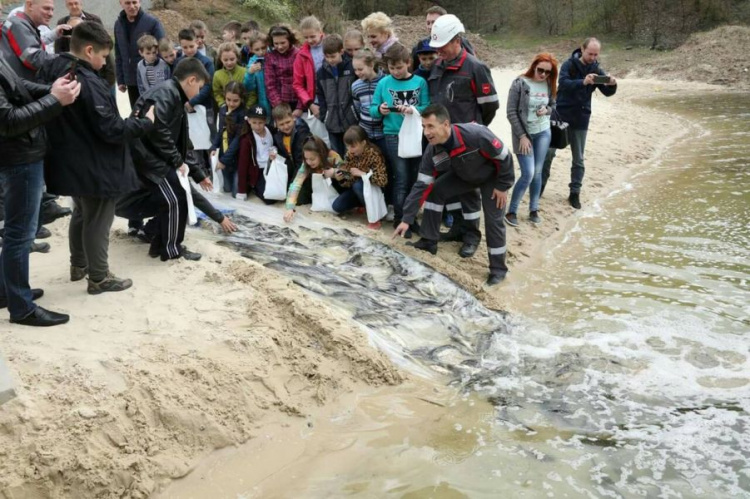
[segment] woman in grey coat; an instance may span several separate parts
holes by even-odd
[[[550,115],[554,109],[557,90],[558,62],[550,53],[541,53],[536,56],[527,71],[514,81],[509,92],[507,104],[507,117],[511,125],[513,145],[521,171],[521,176],[514,186],[510,204],[505,219],[506,223],[514,227],[518,225],[517,212],[522,197],[530,185],[529,221],[535,224],[541,223],[542,220],[538,213],[543,164],[551,141]]]

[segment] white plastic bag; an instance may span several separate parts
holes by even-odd
[[[268,168],[263,170],[264,177],[266,182],[263,197],[268,200],[285,200],[287,193],[288,172],[285,159],[281,155],[277,155]]]
[[[321,174],[312,174],[312,204],[311,211],[321,211],[334,212],[332,206],[339,194],[333,186],[331,179],[327,179]]]
[[[186,192],[187,204],[187,208],[188,224],[193,225],[197,223],[197,215],[195,211],[191,190],[190,182],[188,177],[187,170],[184,174],[178,170],[177,174],[179,179],[180,183]]]
[[[422,139],[423,129],[420,115],[417,109],[412,106],[412,114],[404,114],[404,119],[398,137],[398,156],[402,158],[422,157]]]
[[[372,184],[370,181],[373,172],[371,171],[362,177],[363,187],[363,192],[365,201],[368,223],[376,223],[386,216],[388,212],[387,207],[382,189],[378,186]]]
[[[303,118],[307,124],[312,134],[322,139],[330,149],[330,140],[328,132],[324,124],[309,111],[308,111],[307,115],[303,115]]]
[[[223,193],[223,181],[224,179],[222,171],[216,169],[219,160],[218,157],[219,155],[217,150],[217,154],[211,156],[211,168],[213,180],[213,193]]]
[[[193,145],[193,150],[210,150],[212,145],[209,126],[207,120],[206,108],[202,105],[198,105],[194,107],[194,113],[187,113],[189,137]]]

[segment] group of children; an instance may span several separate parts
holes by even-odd
[[[207,30],[204,22],[196,21],[178,33],[179,50],[170,40],[158,40],[144,35],[138,42],[141,58],[138,70],[141,92],[170,78],[171,71],[181,58],[193,56],[201,61],[212,79],[186,107],[189,113],[198,105],[204,105],[211,123],[212,145],[205,157],[214,157],[215,174],[221,174],[225,192],[242,199],[252,194],[269,204],[275,201],[266,200],[264,171],[278,155],[286,161],[288,182],[285,219],[292,220],[296,206],[312,202],[311,174],[318,173],[329,179],[339,195],[332,209],[338,213],[364,207],[362,177],[371,172],[370,183],[383,188],[389,208],[386,218],[396,226],[400,223],[405,199],[417,176],[420,158],[400,158],[398,152],[398,137],[405,115],[422,111],[430,102],[426,79],[437,53],[426,42],[418,47],[419,67],[412,70],[412,54],[393,34],[388,17],[380,11],[365,19],[362,25],[372,48],[366,48],[362,32],[352,29],[343,36],[324,33],[320,21],[312,15],[301,20],[299,27],[300,42],[294,28],[284,24],[276,24],[264,35],[255,23],[228,22],[222,29],[222,42],[215,51],[206,44]],[[380,228],[380,222],[368,224],[372,228]]]

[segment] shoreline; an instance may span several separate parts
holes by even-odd
[[[0,492],[51,497],[57,494],[145,497],[199,466],[216,450],[241,445],[258,435],[265,422],[291,417],[297,420],[339,407],[352,394],[400,384],[410,377],[372,347],[359,328],[283,277],[215,243],[215,238],[204,231],[188,231],[187,244],[205,255],[201,262],[158,262],[145,257],[146,246],[128,240],[122,219],[115,222],[110,255],[113,271],[135,280],[133,291],[88,297],[84,284],[67,282],[67,220],[50,225],[52,253],[32,256],[32,282],[46,290],[43,304],[72,313],[71,324],[43,331],[4,324],[0,346],[18,383],[18,399],[0,408]],[[435,257],[394,242],[399,250],[426,263],[468,289],[490,308],[506,308],[505,295],[523,281],[523,270],[555,248],[592,206],[679,140],[671,136],[634,152],[627,148],[645,142],[648,126],[661,131],[677,129],[680,118],[632,102],[659,92],[659,86],[669,86],[669,94],[728,90],[689,82],[677,89],[657,80],[622,80],[623,93],[595,100],[588,149],[582,213],[566,206],[568,151],[557,156],[542,207],[543,227],[527,225],[508,230],[511,274],[507,283],[489,291],[482,287],[487,263],[484,245],[472,259],[460,260],[457,243],[443,243]],[[389,244],[392,230],[368,231],[360,215],[349,215],[343,222],[333,215],[306,214],[306,218],[357,232]],[[499,91],[503,97],[517,71],[493,71]],[[492,128],[507,142],[510,136],[501,96],[501,110]]]

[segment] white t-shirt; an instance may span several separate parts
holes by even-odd
[[[253,131],[253,133],[256,145],[256,158],[259,168],[265,168],[268,164],[270,151],[273,146],[273,136],[267,127],[264,128],[265,134],[264,138]]]

